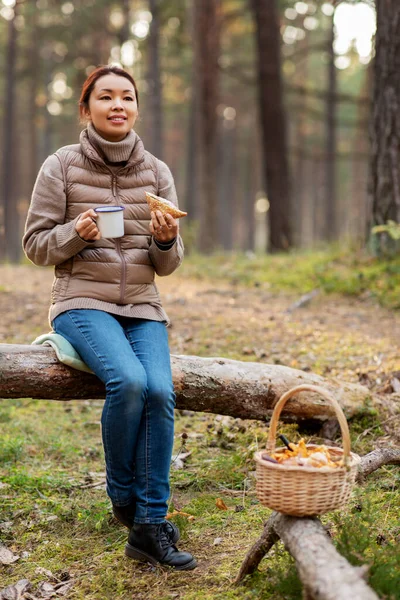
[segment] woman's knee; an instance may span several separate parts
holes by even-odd
[[[156,384],[150,385],[148,391],[148,401],[151,406],[160,410],[161,411],[174,409],[175,405],[175,396],[172,383],[168,382],[165,383],[159,382]]]
[[[125,372],[121,372],[112,376],[106,383],[106,389],[107,393],[117,396],[121,399],[132,400],[132,399],[144,401],[147,389],[147,379],[144,371],[139,373]]]

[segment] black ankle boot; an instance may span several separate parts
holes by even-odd
[[[112,503],[112,509],[114,517],[122,524],[126,527],[130,529],[132,528],[134,521],[135,514],[136,508],[136,502],[134,499],[129,505],[123,506],[117,506]]]
[[[160,564],[173,567],[178,570],[189,570],[193,569],[198,565],[191,553],[179,551],[174,544],[168,532],[167,526],[172,524],[167,521],[160,524],[141,524],[135,523],[130,532],[125,549],[126,556],[140,561],[149,562],[154,565]]]
[[[129,505],[121,507],[113,504],[112,509],[114,517],[122,524],[129,529],[133,528],[135,514],[136,502],[134,501],[129,504]],[[172,543],[175,544],[180,538],[180,533],[178,527],[173,523],[169,521],[165,521],[164,526],[167,534],[170,538]]]

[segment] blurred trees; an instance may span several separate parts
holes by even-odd
[[[20,241],[18,235],[18,216],[16,202],[14,174],[15,174],[14,161],[16,157],[14,149],[15,135],[15,126],[17,115],[15,108],[16,68],[17,37],[18,33],[16,23],[21,2],[17,2],[12,17],[8,21],[5,57],[5,66],[4,97],[2,143],[2,152],[3,156],[2,167],[2,188],[4,229],[5,233],[3,242],[6,255],[12,263],[18,261],[20,254]]]
[[[395,0],[377,0],[377,23],[376,52],[374,68],[374,92],[372,117],[371,182],[372,204],[372,220],[374,225],[385,225],[389,220],[400,223],[400,4]],[[386,235],[380,236],[381,251],[393,244]]]
[[[286,250],[291,246],[290,215],[291,210],[290,197],[290,183],[288,163],[286,128],[286,118],[283,100],[283,93],[281,77],[280,34],[280,20],[276,0],[251,0],[255,17],[258,60],[259,109],[263,152],[266,189],[269,201],[269,247],[271,251]]]
[[[63,145],[77,142],[80,129],[76,112],[80,86],[95,65],[116,61],[132,71],[138,83],[140,98],[140,119],[136,127],[147,148],[166,161],[174,173],[181,204],[190,214],[181,224],[189,249],[195,239],[200,250],[209,252],[220,248],[264,251],[295,246],[307,247],[329,240],[365,237],[371,206],[368,202],[367,185],[369,159],[368,124],[372,76],[370,42],[374,26],[370,0],[327,1],[321,0],[203,0],[17,0],[0,0],[0,83],[4,100],[1,107],[2,189],[0,221],[0,259],[17,260],[23,225],[36,172],[47,155]],[[385,174],[374,181],[375,197],[384,197],[392,209],[380,207],[374,222],[381,223],[390,214],[395,220],[395,201],[386,190],[390,189],[388,158],[378,157],[376,139],[385,134],[381,109],[375,112],[376,131],[374,168]],[[375,103],[389,102],[383,87],[390,83],[395,95],[396,77],[387,74],[397,58],[392,50],[375,64],[381,78],[375,93]],[[394,138],[389,136],[383,146],[393,158]],[[394,30],[395,19],[389,24],[382,20],[384,37]],[[358,32],[357,23],[363,24],[364,38]]]
[[[194,0],[194,23],[196,24],[194,34],[194,59],[196,83],[196,90],[195,141],[196,162],[199,209],[199,249],[204,252],[210,252],[216,249],[218,243],[217,236],[217,179],[218,171],[217,138],[218,134],[217,127],[218,86],[219,72],[218,65],[220,46],[221,6],[220,0]]]

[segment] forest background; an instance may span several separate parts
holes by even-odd
[[[373,74],[373,42],[377,23],[373,1],[288,1],[272,2],[236,0],[169,1],[157,0],[67,0],[0,0],[0,83],[3,98],[0,131],[2,182],[0,222],[0,257],[16,262],[21,258],[20,239],[34,181],[43,160],[60,146],[77,142],[80,128],[77,103],[82,82],[97,64],[117,63],[130,70],[136,78],[140,96],[140,121],[136,127],[147,148],[168,163],[175,177],[180,203],[189,215],[183,226],[188,248],[196,247],[204,252],[223,250],[264,251],[313,247],[322,242],[340,240],[364,245],[373,219],[369,170],[371,164],[369,138]]]
[[[399,200],[400,76],[400,5],[398,0],[309,0],[0,0],[0,146],[1,150],[0,245],[0,342],[26,345],[46,330],[52,270],[35,268],[22,259],[21,238],[33,184],[42,161],[60,146],[77,142],[80,130],[77,104],[81,85],[95,65],[114,62],[130,70],[138,82],[141,114],[137,129],[147,148],[171,166],[181,206],[189,212],[181,222],[187,257],[175,275],[157,282],[172,323],[169,333],[171,353],[203,357],[217,356],[286,367],[367,386],[372,399],[350,422],[352,449],[361,456],[378,448],[399,447],[400,364],[399,360],[400,308]],[[34,597],[54,597],[55,585],[65,597],[81,600],[116,598],[204,600],[249,599],[298,600],[303,591],[292,559],[280,544],[243,587],[232,586],[246,552],[262,530],[269,511],[256,500],[253,454],[266,443],[266,423],[177,410],[170,507],[182,532],[182,546],[195,554],[200,564],[190,577],[132,563],[122,557],[126,534],[113,519],[104,488],[104,465],[99,429],[103,400],[59,402],[22,398],[0,402],[0,550],[12,553],[0,574],[0,588],[29,578]],[[323,523],[341,554],[355,565],[368,565],[368,583],[382,599],[399,600],[399,471],[394,465],[381,469],[355,491],[347,508],[324,516]],[[325,441],[319,431],[286,424],[280,430],[294,440]],[[384,229],[379,236],[371,234],[374,225]],[[339,434],[332,442],[341,445]]]

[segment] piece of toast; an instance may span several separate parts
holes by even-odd
[[[187,212],[182,211],[177,208],[173,203],[167,200],[157,196],[149,192],[145,192],[147,202],[151,211],[160,210],[164,216],[164,214],[170,214],[173,218],[177,219],[186,216]]]

